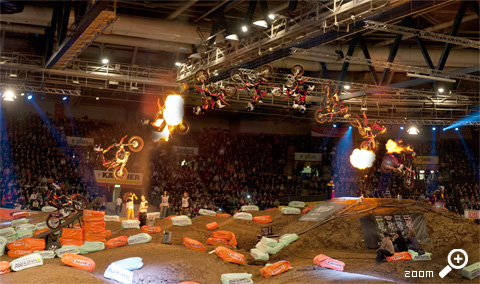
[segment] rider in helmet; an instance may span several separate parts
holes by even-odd
[[[65,217],[69,214],[63,209],[63,205],[67,203],[68,202],[66,196],[64,195],[60,186],[57,181],[57,183],[52,183],[51,196],[51,204],[56,207],[61,214]]]

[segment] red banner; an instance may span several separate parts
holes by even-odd
[[[16,219],[30,216],[36,214],[40,213],[42,212],[36,211],[30,211],[18,210],[10,209],[0,208],[0,218],[2,221]]]
[[[346,128],[342,128],[324,127],[312,127],[311,134],[312,137],[341,137],[350,129]]]

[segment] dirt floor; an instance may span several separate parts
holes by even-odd
[[[58,258],[44,261],[43,266],[13,272],[0,276],[0,283],[118,283],[104,278],[103,274],[110,263],[124,258],[137,256],[143,258],[144,268],[134,271],[134,283],[156,283],[175,284],[185,281],[194,281],[204,284],[220,283],[220,276],[224,273],[251,273],[255,283],[383,283],[389,282],[408,283],[479,283],[479,278],[472,280],[464,279],[459,270],[453,270],[443,280],[437,275],[447,264],[447,256],[451,249],[462,248],[469,254],[469,265],[480,261],[479,242],[479,226],[470,221],[459,220],[454,214],[446,211],[436,212],[407,200],[400,204],[392,199],[365,199],[365,203],[357,205],[349,209],[346,217],[338,218],[300,235],[300,239],[270,258],[270,263],[281,260],[289,260],[293,268],[283,274],[267,279],[261,278],[259,270],[263,267],[262,263],[255,262],[248,252],[258,242],[257,238],[263,225],[250,221],[242,221],[219,217],[201,216],[194,219],[192,226],[182,227],[172,226],[171,220],[157,220],[156,225],[167,231],[172,231],[172,245],[161,244],[162,234],[154,234],[151,243],[104,250],[86,255],[95,261],[96,269],[90,273],[63,265]],[[423,246],[425,250],[433,253],[433,261],[419,262],[408,261],[385,263],[375,266],[376,251],[364,248],[360,218],[369,213],[384,215],[398,213],[423,213],[431,240],[431,244]],[[224,261],[215,255],[191,250],[184,247],[181,242],[185,236],[204,243],[213,233],[205,229],[205,224],[217,221],[221,230],[227,230],[235,233],[238,243],[237,251],[244,254],[248,260],[245,265],[232,264]],[[315,222],[297,222],[299,216],[283,215],[278,211],[250,212],[255,216],[269,215],[273,217],[273,233],[280,235],[286,233],[299,233],[313,226]],[[345,272],[339,272],[315,266],[312,259],[320,253],[345,262]],[[107,222],[107,229],[113,230],[111,237],[136,235],[142,231],[134,229],[122,229],[119,222]],[[434,278],[405,278],[405,271],[423,271],[434,271]],[[40,214],[32,219],[31,224],[46,220],[46,214]],[[357,200],[336,200],[336,202],[351,204]],[[12,261],[9,256],[1,256],[0,260]],[[214,246],[206,245],[207,252],[213,250]]]

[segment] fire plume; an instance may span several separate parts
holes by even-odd
[[[183,108],[184,102],[183,98],[179,95],[170,95],[166,98],[165,105],[165,109],[163,113],[164,118],[166,121],[170,126],[174,126],[182,122],[183,118],[184,111]]]
[[[356,168],[360,169],[364,169],[368,168],[372,166],[375,158],[375,154],[374,152],[362,149],[355,149],[350,157],[350,161],[352,165]]]
[[[405,146],[400,145],[402,142],[402,140],[400,140],[399,139],[398,144],[394,141],[390,139],[389,139],[386,144],[386,148],[388,153],[396,153],[398,154],[402,152],[413,152],[413,148],[409,145]]]

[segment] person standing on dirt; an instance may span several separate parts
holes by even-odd
[[[160,218],[162,219],[167,217],[167,212],[169,208],[169,197],[171,197],[167,195],[167,191],[164,191],[164,193],[162,197],[161,196],[160,213]]]
[[[377,250],[376,265],[380,265],[382,261],[384,261],[386,256],[392,256],[395,252],[393,244],[387,232],[384,232],[382,242],[380,248]]]
[[[138,199],[136,195],[134,193],[130,192],[126,200],[126,218],[129,219],[134,219],[134,198],[137,199]]]
[[[189,208],[190,204],[189,205],[190,199],[190,197],[188,197],[188,193],[186,192],[184,192],[184,196],[182,198],[182,211],[181,215],[188,215]]]
[[[139,209],[138,213],[139,215],[140,227],[146,225],[146,220],[148,208],[148,200],[147,202],[144,195],[141,195],[141,200]]]
[[[122,206],[123,202],[121,197],[120,196],[116,199],[115,204],[115,212],[117,216],[119,216],[122,210]]]
[[[395,235],[393,241],[394,248],[395,252],[401,252],[408,251],[407,242],[404,238],[403,239],[402,232],[399,230],[398,230]]]
[[[335,185],[334,184],[333,179],[329,179],[331,180],[327,183],[327,198],[330,199],[334,198],[334,189]]]

